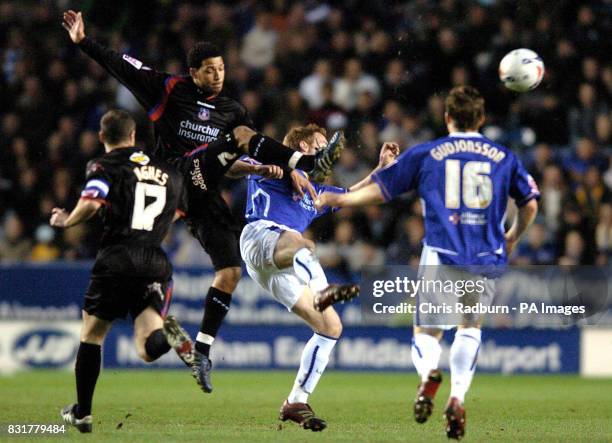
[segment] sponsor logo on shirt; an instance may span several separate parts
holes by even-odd
[[[531,189],[530,189],[532,194],[540,194],[540,192],[537,184],[533,177],[529,174],[527,178],[528,182],[528,186],[529,185]]]
[[[454,213],[449,216],[449,220],[452,224],[456,225],[460,224],[469,225],[484,225],[487,223],[487,219],[486,214],[482,213],[468,212],[464,212],[460,213]]]
[[[210,118],[210,111],[206,108],[202,107],[204,108],[200,108],[200,110],[197,115],[198,118],[203,121],[208,121]]]
[[[126,54],[125,53],[122,57],[123,59],[139,70],[143,67],[143,63],[140,61]]]
[[[130,157],[129,160],[135,163],[142,165],[146,165],[150,162],[150,158],[145,154],[142,152],[135,152],[137,153],[133,153]]]
[[[195,158],[192,163],[192,168],[190,172],[191,177],[193,185],[205,191],[207,190],[207,186],[206,186],[202,172],[200,166],[200,160],[197,158]]]

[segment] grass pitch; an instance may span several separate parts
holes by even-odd
[[[71,372],[34,371],[0,379],[0,441],[62,441],[163,442],[186,441],[211,442],[363,442],[429,442],[446,441],[442,411],[449,389],[449,378],[447,374],[439,393],[432,418],[422,426],[413,421],[411,407],[418,378],[413,374],[351,373],[331,371],[324,376],[310,402],[317,413],[328,421],[329,428],[319,434],[305,431],[289,421],[279,426],[277,411],[292,385],[294,372],[215,371],[214,376],[215,392],[210,395],[202,393],[186,371],[123,371],[102,370],[94,400],[94,434],[82,435],[72,427],[63,435],[47,437],[36,435],[9,438],[5,427],[10,423],[59,423],[59,409],[75,399],[74,378]],[[612,380],[585,380],[575,376],[496,376],[477,374],[466,402],[467,432],[464,441],[483,442],[508,441],[550,442],[569,441],[612,441]]]

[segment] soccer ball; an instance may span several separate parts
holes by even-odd
[[[518,92],[524,92],[535,89],[540,83],[543,77],[545,70],[542,59],[532,50],[522,48],[511,51],[504,56],[499,65],[499,75],[500,79],[508,89]]]

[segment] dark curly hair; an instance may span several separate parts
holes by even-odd
[[[220,48],[213,44],[209,42],[197,42],[191,49],[188,54],[187,60],[189,68],[194,68],[196,69],[200,67],[203,60],[214,57],[222,56]]]

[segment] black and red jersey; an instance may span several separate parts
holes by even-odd
[[[254,126],[245,108],[238,101],[223,95],[214,95],[210,92],[200,88],[195,84],[190,76],[177,76],[157,71],[145,65],[140,61],[126,54],[120,55],[87,37],[78,44],[82,50],[102,66],[114,77],[129,89],[144,108],[153,123],[156,141],[155,154],[160,158],[165,160],[182,156],[204,148],[211,142],[226,134],[238,125]]]

